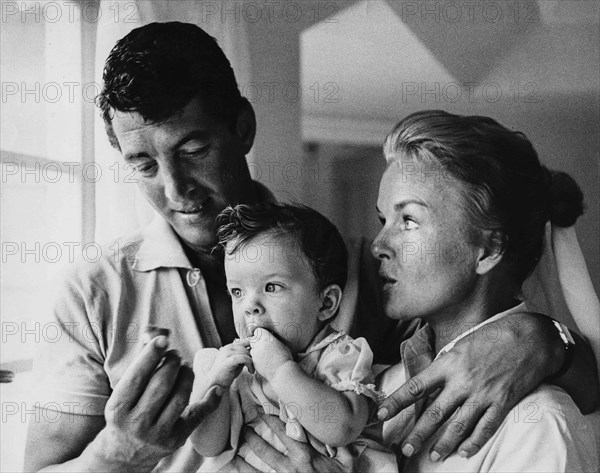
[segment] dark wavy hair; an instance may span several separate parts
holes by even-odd
[[[461,193],[464,212],[470,227],[466,234],[472,242],[482,244],[483,231],[490,231],[495,241],[503,247],[503,259],[519,284],[524,281],[541,257],[545,225],[547,221],[562,227],[572,226],[583,211],[583,195],[577,183],[566,173],[549,170],[541,164],[534,147],[523,133],[512,131],[488,117],[455,115],[442,111],[433,110],[415,113],[400,121],[385,139],[384,152],[387,163],[412,160],[437,166]]]
[[[96,104],[100,108],[107,134],[112,145],[120,149],[111,123],[114,110],[139,113],[143,118],[152,122],[164,121],[183,108],[195,97],[199,97],[202,103],[213,117],[222,120],[233,128],[240,108],[248,103],[240,94],[234,73],[228,60],[214,38],[193,24],[175,22],[152,23],[133,30],[117,42],[106,60],[103,75],[103,87],[96,99]]]
[[[338,284],[343,290],[347,279],[347,267],[348,253],[344,242],[337,228],[325,217],[315,210],[307,207],[285,204],[262,203],[253,205],[242,204],[228,207],[220,214],[217,220],[220,226],[217,233],[220,247],[226,248],[230,242],[229,254],[233,254],[242,246],[257,236],[269,233],[276,235],[290,235],[295,239],[309,263],[318,282],[321,290],[332,284]]]

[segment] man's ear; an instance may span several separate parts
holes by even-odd
[[[256,117],[252,105],[244,98],[245,103],[241,107],[236,120],[235,133],[244,147],[244,154],[248,153],[252,147],[255,138],[256,130]]]
[[[484,246],[482,247],[480,255],[477,261],[476,271],[478,275],[483,275],[487,273],[500,263],[502,259],[508,243],[506,235],[498,231],[486,231],[483,236],[484,238]]]
[[[339,285],[335,284],[331,284],[324,289],[321,293],[322,305],[319,311],[319,320],[323,322],[328,320],[332,318],[336,314],[340,304],[342,296],[342,291]]]

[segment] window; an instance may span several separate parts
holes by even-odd
[[[99,88],[93,82],[94,48],[86,41],[95,29],[96,24],[81,19],[81,2],[8,2],[2,4],[1,57],[2,106],[0,111],[1,137],[1,217],[2,261],[0,310],[2,327],[1,368],[21,372],[30,369],[34,350],[42,337],[51,336],[44,322],[52,305],[51,283],[60,269],[81,254],[83,246],[93,239],[94,182],[93,143],[94,98]]]

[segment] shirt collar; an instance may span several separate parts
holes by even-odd
[[[142,272],[151,271],[162,267],[171,268],[181,268],[194,269],[188,258],[180,241],[176,233],[168,222],[161,215],[156,215],[152,222],[141,231],[141,240],[132,266],[134,270]],[[276,202],[275,198],[271,192],[265,186],[260,183],[253,181],[260,202]]]
[[[406,368],[409,378],[418,374],[431,364],[432,361],[438,357],[442,356],[454,347],[457,342],[482,326],[501,319],[509,315],[527,310],[524,302],[504,312],[499,313],[464,332],[459,335],[441,349],[436,357],[434,349],[435,335],[428,323],[419,328],[412,337],[402,343],[400,348],[402,360]]]

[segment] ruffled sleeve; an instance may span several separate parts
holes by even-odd
[[[359,394],[364,395],[378,403],[385,398],[383,394],[376,389],[371,368],[373,359],[373,354],[367,342],[364,338],[353,339],[345,335],[340,337],[324,349],[317,364],[314,376],[326,384],[339,391],[353,391]]]

